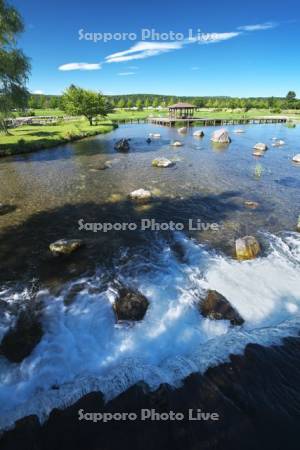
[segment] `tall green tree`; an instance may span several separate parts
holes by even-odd
[[[93,119],[98,116],[102,116],[103,117],[107,115],[109,108],[109,106],[104,97],[101,93],[88,90],[72,85],[63,93],[62,102],[62,107],[64,111],[73,116],[85,116],[88,120],[91,126],[93,125]]]
[[[295,100],[296,98],[296,93],[293,91],[289,91],[287,95],[286,94],[286,98],[289,102],[291,100]]]
[[[5,124],[5,119],[10,115],[13,108],[21,107],[25,107],[27,101],[28,93],[25,86],[30,69],[29,61],[22,51],[16,47],[18,34],[24,30],[23,20],[16,9],[10,5],[4,0],[0,0],[0,131],[7,132]]]

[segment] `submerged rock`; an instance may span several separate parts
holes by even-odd
[[[215,131],[212,136],[211,141],[217,143],[230,143],[231,141],[231,137],[230,139],[228,131],[224,129],[220,129]]]
[[[124,287],[119,290],[118,295],[113,305],[113,306],[117,319],[118,320],[139,321],[143,319],[149,305],[149,302],[146,297],[139,292]]]
[[[161,136],[161,134],[159,133],[149,133],[149,138],[160,138]]]
[[[38,315],[27,311],[22,311],[17,320],[16,325],[5,334],[0,345],[0,353],[4,356],[11,362],[18,363],[30,355],[33,350],[40,341],[43,334],[42,326]]]
[[[174,165],[174,162],[173,162],[166,158],[157,158],[152,161],[152,166],[155,167],[159,167],[163,168],[170,167]]]
[[[152,198],[152,194],[150,191],[142,189],[138,189],[130,193],[129,196],[132,200],[142,203],[144,203],[150,201]]]
[[[70,254],[72,253],[78,249],[83,246],[83,241],[79,239],[72,239],[68,240],[66,239],[62,239],[50,244],[49,248],[52,253],[56,255],[63,255]]]
[[[233,132],[237,134],[245,133],[245,130],[243,129],[235,129]]]
[[[263,150],[254,149],[253,153],[251,153],[255,156],[261,157],[265,155],[265,151]]]
[[[293,157],[293,161],[297,163],[300,163],[300,154],[298,154]]]
[[[237,239],[235,244],[236,248],[236,253],[237,259],[242,260],[254,259],[261,251],[261,248],[259,243],[255,237],[251,236],[245,236],[245,237]]]
[[[200,302],[199,307],[202,315],[211,319],[216,320],[229,320],[232,325],[242,325],[244,322],[244,320],[226,298],[218,292],[214,290],[209,290],[205,299]]]
[[[300,216],[299,214],[297,225],[297,231],[300,232]]]
[[[253,148],[256,150],[261,151],[265,151],[269,148],[268,147],[266,144],[262,143],[259,143],[255,144]]]
[[[257,209],[259,207],[259,203],[258,203],[254,201],[245,201],[244,203],[245,207],[249,208],[250,209]]]
[[[146,141],[149,145],[151,142],[152,142],[150,137],[148,137]]]
[[[204,132],[201,130],[196,130],[193,134],[193,136],[198,137],[204,137]]]
[[[131,149],[130,148],[129,140],[124,138],[116,142],[114,147],[115,149],[116,150],[120,152],[127,152]]]
[[[274,147],[279,147],[285,145],[285,141],[278,139],[280,140],[275,140],[275,142],[271,145]]]
[[[172,146],[177,147],[184,145],[179,141],[173,141],[171,144]]]
[[[178,129],[178,132],[182,134],[187,133],[187,127],[182,127]]]

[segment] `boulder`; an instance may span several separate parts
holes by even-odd
[[[0,345],[0,353],[7,358],[10,362],[19,363],[28,356],[29,356],[41,339],[43,334],[42,327],[38,315],[27,311],[22,311],[20,314],[14,327],[5,334]]]
[[[298,154],[293,157],[293,161],[297,163],[300,163],[300,154]]]
[[[242,325],[244,322],[244,320],[226,298],[218,292],[214,290],[208,290],[206,298],[200,302],[199,306],[201,314],[205,317],[215,320],[229,320],[232,325]]]
[[[262,143],[258,143],[256,144],[255,144],[253,148],[256,150],[261,151],[266,151],[268,148],[266,144]]]
[[[271,145],[274,147],[280,147],[284,145],[285,145],[285,141],[278,139],[280,140],[275,140],[275,142]]]
[[[211,141],[215,143],[229,143],[231,142],[231,138],[229,136],[228,131],[224,129],[220,129],[215,131],[212,136]]]
[[[118,295],[113,305],[114,310],[118,321],[122,320],[131,321],[139,321],[143,319],[149,305],[149,300],[139,292],[124,287],[118,291]]]
[[[138,189],[130,193],[129,196],[132,200],[142,203],[145,203],[151,200],[152,198],[152,194],[150,191],[142,189]]]
[[[170,144],[175,147],[179,147],[183,145],[180,141],[174,141]]]
[[[114,147],[115,149],[116,150],[120,152],[127,152],[131,149],[130,148],[129,140],[124,138],[116,142]]]
[[[152,142],[150,137],[148,137],[146,141],[149,145],[151,142]]]
[[[65,255],[70,254],[77,250],[81,247],[83,246],[83,241],[79,239],[71,239],[69,240],[65,239],[61,239],[57,241],[54,241],[56,242],[50,244],[49,248],[52,253],[56,255]]]
[[[193,134],[193,136],[198,137],[204,137],[204,132],[201,130],[196,130]]]
[[[244,203],[245,207],[249,208],[250,209],[257,209],[259,207],[259,203],[258,203],[254,201],[245,201]]]
[[[236,249],[236,253],[237,259],[242,260],[254,259],[261,251],[261,248],[259,243],[255,237],[251,236],[245,236],[245,237],[237,239],[235,245]]]
[[[300,216],[299,214],[297,225],[297,231],[300,232]]]
[[[182,134],[187,133],[187,127],[182,127],[178,129],[178,132]]]
[[[157,158],[152,161],[152,166],[155,167],[165,168],[170,167],[174,165],[174,162],[173,162],[166,158]]]

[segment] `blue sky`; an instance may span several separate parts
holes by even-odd
[[[69,0],[44,0],[38,3],[34,0],[11,0],[12,4],[22,13],[26,26],[26,32],[19,38],[19,44],[31,59],[33,70],[28,84],[31,91],[52,94],[59,94],[72,83],[109,94],[134,93],[153,93],[173,95],[285,96],[288,90],[295,90],[300,98],[300,61],[299,54],[300,32],[300,9],[299,0],[286,0],[282,2],[255,0],[248,2],[191,0],[186,2],[174,0],[129,1]],[[97,35],[98,42],[88,41],[93,35],[85,33],[111,33],[113,38],[106,43]],[[142,30],[152,30],[161,34],[142,39]],[[131,39],[126,35],[121,41],[116,33],[132,33]],[[188,40],[189,29],[199,41]],[[175,38],[170,32],[182,34]]]

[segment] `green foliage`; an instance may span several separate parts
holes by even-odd
[[[30,68],[29,61],[20,49],[16,48],[16,38],[17,34],[23,31],[24,26],[21,18],[16,9],[7,4],[5,0],[0,0],[0,94],[1,98],[0,107],[0,131],[6,131],[5,120],[10,114],[13,108],[21,107],[25,107],[28,93],[25,86]]]
[[[62,103],[61,105],[64,111],[73,116],[85,116],[88,120],[91,126],[93,123],[93,119],[99,115],[100,116],[105,117],[110,110],[110,106],[107,102],[102,94],[97,92],[92,91],[83,89],[77,86],[71,85],[64,93],[62,99]]]

